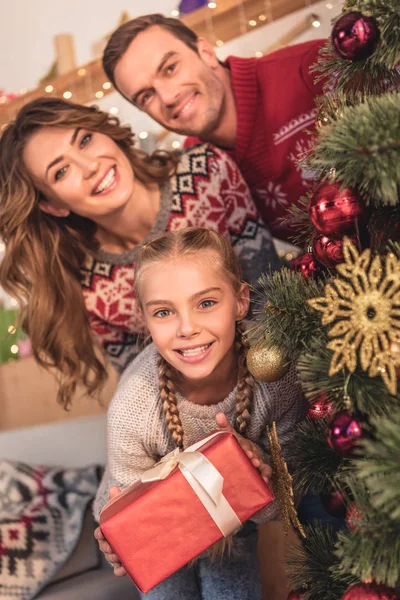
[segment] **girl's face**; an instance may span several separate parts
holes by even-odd
[[[43,127],[31,136],[24,150],[23,159],[28,171],[32,177],[35,185],[46,197],[46,201],[41,202],[41,209],[57,217],[66,217],[71,211],[79,215],[90,218],[95,222],[122,209],[131,198],[134,190],[134,179],[132,167],[127,157],[112,139],[106,135],[79,128]]]
[[[142,274],[140,290],[141,301],[146,322],[154,342],[163,358],[189,380],[196,381],[205,380],[226,372],[226,366],[234,368],[234,344],[236,321],[243,318],[247,312],[249,304],[249,294],[247,285],[242,285],[239,294],[235,293],[231,283],[219,265],[219,261],[214,252],[202,252],[201,254],[177,259],[164,260],[150,265]]]

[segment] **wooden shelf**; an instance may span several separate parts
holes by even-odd
[[[217,7],[213,9],[205,6],[187,15],[182,16],[182,21],[196,32],[199,37],[204,37],[214,46],[218,40],[226,42],[256,28],[281,18],[297,10],[304,8],[305,0],[270,0],[267,13],[265,0],[244,0],[239,3],[235,0],[217,0]],[[3,103],[0,97],[0,128],[5,126],[16,114],[23,105],[38,97],[45,95],[60,97],[66,92],[71,92],[73,101],[84,104],[95,101],[97,97],[102,97],[114,91],[112,86],[107,88],[108,83],[99,59],[90,62],[70,72],[36,88],[31,90],[9,102]],[[45,88],[49,85],[53,86],[53,91],[47,94]],[[319,0],[308,0],[310,6]],[[254,26],[249,25],[250,21],[256,22]]]

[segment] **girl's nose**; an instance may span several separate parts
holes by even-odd
[[[81,166],[83,173],[85,179],[89,179],[99,171],[99,161],[96,157],[92,157],[86,156],[88,157],[81,157],[80,160]]]
[[[178,337],[185,337],[185,338],[194,336],[198,333],[200,329],[198,325],[195,321],[192,316],[188,315],[180,317],[179,322],[178,329],[177,333]]]

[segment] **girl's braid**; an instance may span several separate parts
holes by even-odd
[[[238,377],[237,390],[236,407],[235,411],[236,415],[236,428],[239,433],[243,434],[246,430],[250,420],[252,406],[254,379],[247,367],[246,358],[249,346],[244,334],[244,326],[238,322],[236,334],[236,346],[238,354]]]
[[[158,360],[159,389],[163,408],[169,432],[178,447],[183,451],[183,429],[177,406],[177,402],[174,385],[171,379],[171,367],[160,354]]]

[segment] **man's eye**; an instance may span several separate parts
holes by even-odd
[[[148,103],[152,96],[152,93],[150,92],[146,92],[148,93],[143,94],[141,98],[140,103],[143,107],[144,106]]]
[[[92,137],[92,135],[93,134],[89,133],[83,136],[80,142],[80,146],[83,147],[87,146],[90,141]]]
[[[160,310],[155,312],[154,315],[155,316],[159,318],[164,318],[170,315],[170,311],[166,309],[162,309]]]
[[[166,67],[166,73],[168,74],[172,74],[175,70],[177,63],[175,62],[170,64]]]
[[[65,174],[67,170],[67,167],[64,167],[56,171],[55,176],[55,181],[57,181],[61,179]]]
[[[208,308],[213,306],[217,303],[213,300],[205,300],[201,302],[200,305],[201,308]]]

